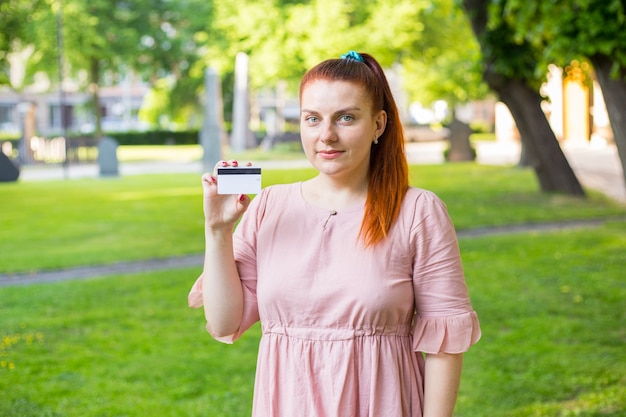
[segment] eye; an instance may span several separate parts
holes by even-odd
[[[317,116],[309,115],[311,116],[307,116],[303,119],[309,124],[314,124],[318,122],[319,120]]]
[[[350,122],[354,120],[354,117],[351,115],[341,115],[339,119],[340,122]]]

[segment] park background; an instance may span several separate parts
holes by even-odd
[[[78,1],[52,2],[8,0],[1,3],[0,65],[2,69],[2,149],[20,171],[20,180],[0,184],[0,416],[249,416],[259,327],[234,346],[220,345],[205,334],[202,313],[186,307],[186,293],[200,271],[202,232],[200,173],[207,166],[206,155],[257,161],[264,166],[264,185],[302,180],[313,175],[292,135],[298,132],[280,98],[293,99],[298,77],[313,63],[355,49],[373,53],[400,81],[401,100],[418,104],[421,116],[408,119],[406,132],[423,131],[429,138],[410,138],[411,184],[435,191],[446,202],[458,232],[472,298],[483,325],[484,339],[468,353],[456,416],[626,416],[624,280],[626,225],[623,197],[623,129],[614,115],[623,101],[623,6],[617,1],[524,2],[510,1],[350,1],[142,2]],[[237,129],[235,62],[243,51],[247,59],[246,97],[253,101],[268,96],[276,113],[267,119],[245,116],[244,142],[232,142]],[[559,85],[563,93],[574,75],[582,126],[575,138],[565,136],[566,117],[545,104],[550,75],[565,74]],[[116,175],[100,175],[97,147],[105,136],[121,142],[114,155],[121,168]],[[456,118],[469,123],[462,161],[449,162],[452,144],[449,134]],[[496,101],[510,110],[506,142],[496,140]],[[37,159],[32,144],[56,141],[64,144],[53,158]],[[207,96],[209,67],[219,75],[219,96]],[[145,90],[136,108],[126,92],[135,81]],[[207,108],[219,101],[214,111],[219,129],[205,127]],[[602,175],[611,166],[610,184],[600,187],[589,178]],[[607,106],[604,120],[597,114],[599,89]],[[272,134],[292,138],[284,143],[268,139]],[[112,103],[101,92],[117,88]],[[43,97],[46,105],[31,106],[35,99]],[[481,113],[486,102],[495,107]]]

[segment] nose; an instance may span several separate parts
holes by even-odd
[[[320,141],[325,144],[335,142],[338,140],[336,132],[332,123],[328,123],[324,123],[321,127],[320,134]]]

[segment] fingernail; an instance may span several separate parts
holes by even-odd
[[[221,161],[221,165],[225,167],[226,166],[228,166],[228,163],[225,161]]]
[[[240,202],[244,202],[246,197],[246,196],[247,195],[243,194],[239,196],[239,200]]]
[[[210,182],[215,182],[216,180],[216,178],[212,175],[210,176],[209,177]]]
[[[238,166],[238,161],[234,160],[231,162],[232,167],[233,166]]]

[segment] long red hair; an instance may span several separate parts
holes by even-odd
[[[388,116],[385,130],[378,140],[378,144],[373,144],[370,157],[368,192],[364,214],[359,235],[366,246],[374,246],[386,237],[393,223],[399,215],[401,204],[408,188],[408,164],[406,159],[404,134],[398,110],[383,69],[370,54],[361,53],[364,62],[353,59],[330,59],[322,62],[311,69],[305,74],[300,84],[300,98],[304,89],[310,82],[318,80],[345,81],[362,85],[371,97],[374,112],[384,110]]]

